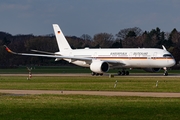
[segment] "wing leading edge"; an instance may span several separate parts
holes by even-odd
[[[57,58],[68,59],[83,60],[92,60],[92,58],[83,58],[75,57],[67,56],[63,56],[59,54],[54,54],[56,53],[52,54],[53,53],[49,54],[51,52],[39,51],[35,51],[41,53],[47,53],[45,54],[37,54],[23,53],[18,53],[11,50],[5,45],[4,46],[6,49],[6,51],[12,54],[20,55],[29,56],[42,57]]]
[[[58,58],[63,59],[70,59],[74,61],[78,60],[81,61],[85,61],[87,63],[91,64],[93,60],[95,60],[98,58],[86,57],[78,57],[68,56],[64,56],[59,54],[47,52],[44,51],[32,50],[34,52],[43,53],[45,54],[38,54],[22,53],[18,53],[11,50],[5,45],[4,46],[7,52],[11,53],[12,54],[19,55],[28,56],[43,57],[55,58],[58,59]],[[125,65],[123,62],[110,60],[101,60],[105,62],[106,62],[112,66],[112,67],[118,65],[123,65],[121,66]]]

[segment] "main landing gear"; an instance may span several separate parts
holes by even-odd
[[[92,72],[91,75],[94,76],[102,76],[104,74],[102,73],[98,73]]]
[[[118,71],[118,75],[129,75],[129,71],[121,70],[123,71]]]

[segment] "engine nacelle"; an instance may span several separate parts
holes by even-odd
[[[158,72],[162,69],[160,68],[144,68],[146,69],[142,69],[145,70],[147,72]]]
[[[106,62],[98,60],[94,60],[91,64],[90,66],[90,70],[96,73],[101,73],[108,72],[109,68],[109,64]]]

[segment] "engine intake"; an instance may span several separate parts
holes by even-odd
[[[109,68],[109,64],[106,62],[98,60],[94,60],[91,64],[90,66],[90,70],[96,73],[101,73],[108,72]]]

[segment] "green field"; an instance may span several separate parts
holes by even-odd
[[[46,94],[40,95],[21,95],[5,94],[1,93],[0,96],[0,119],[17,120],[31,119],[36,120],[44,120],[55,119],[70,120],[68,119],[79,120],[81,119],[86,120],[98,119],[113,120],[119,120],[136,119],[138,120],[142,119],[157,120],[161,119],[174,120],[180,118],[180,98],[164,98],[142,97],[136,97],[104,96],[99,96],[77,95],[50,95]],[[146,78],[139,77],[131,77],[125,76],[110,78],[107,76],[99,77],[101,76],[95,77],[90,76],[86,77],[47,77],[34,77],[30,80],[27,80],[26,77],[20,76],[22,77],[8,77],[0,76],[0,89],[38,90],[82,90],[105,91],[127,91],[158,92],[180,92],[180,81],[178,77],[144,77]],[[115,81],[118,81],[116,88],[114,88]],[[158,79],[158,87],[155,86]]]
[[[85,90],[106,91],[131,91],[152,92],[180,92],[180,82],[179,77],[164,77],[166,76],[158,77],[144,77],[146,78],[140,77],[127,77],[129,76],[119,77],[110,78],[107,76],[89,76],[85,77],[81,76],[77,77],[72,76],[58,77],[60,76],[54,77],[42,77],[38,76],[34,77],[30,80],[29,79],[28,81],[26,76],[17,77],[13,76],[0,76],[0,89],[17,89],[21,90],[25,89],[30,90],[77,90]],[[117,80],[117,84],[116,88],[114,88],[114,84],[116,83]],[[156,87],[156,84],[158,80],[158,87]]]
[[[19,96],[5,95],[1,95],[0,110],[0,114],[1,120],[5,119],[10,120],[26,120],[24,119],[33,120],[51,120],[49,119],[56,120],[58,119],[63,120],[71,120],[69,119],[78,120],[97,120],[101,119],[108,120],[128,120],[126,119],[135,120],[160,120],[158,119],[165,120],[178,120],[180,116],[180,102],[179,98],[152,98],[130,97],[109,97],[99,96],[65,95],[31,95]]]

